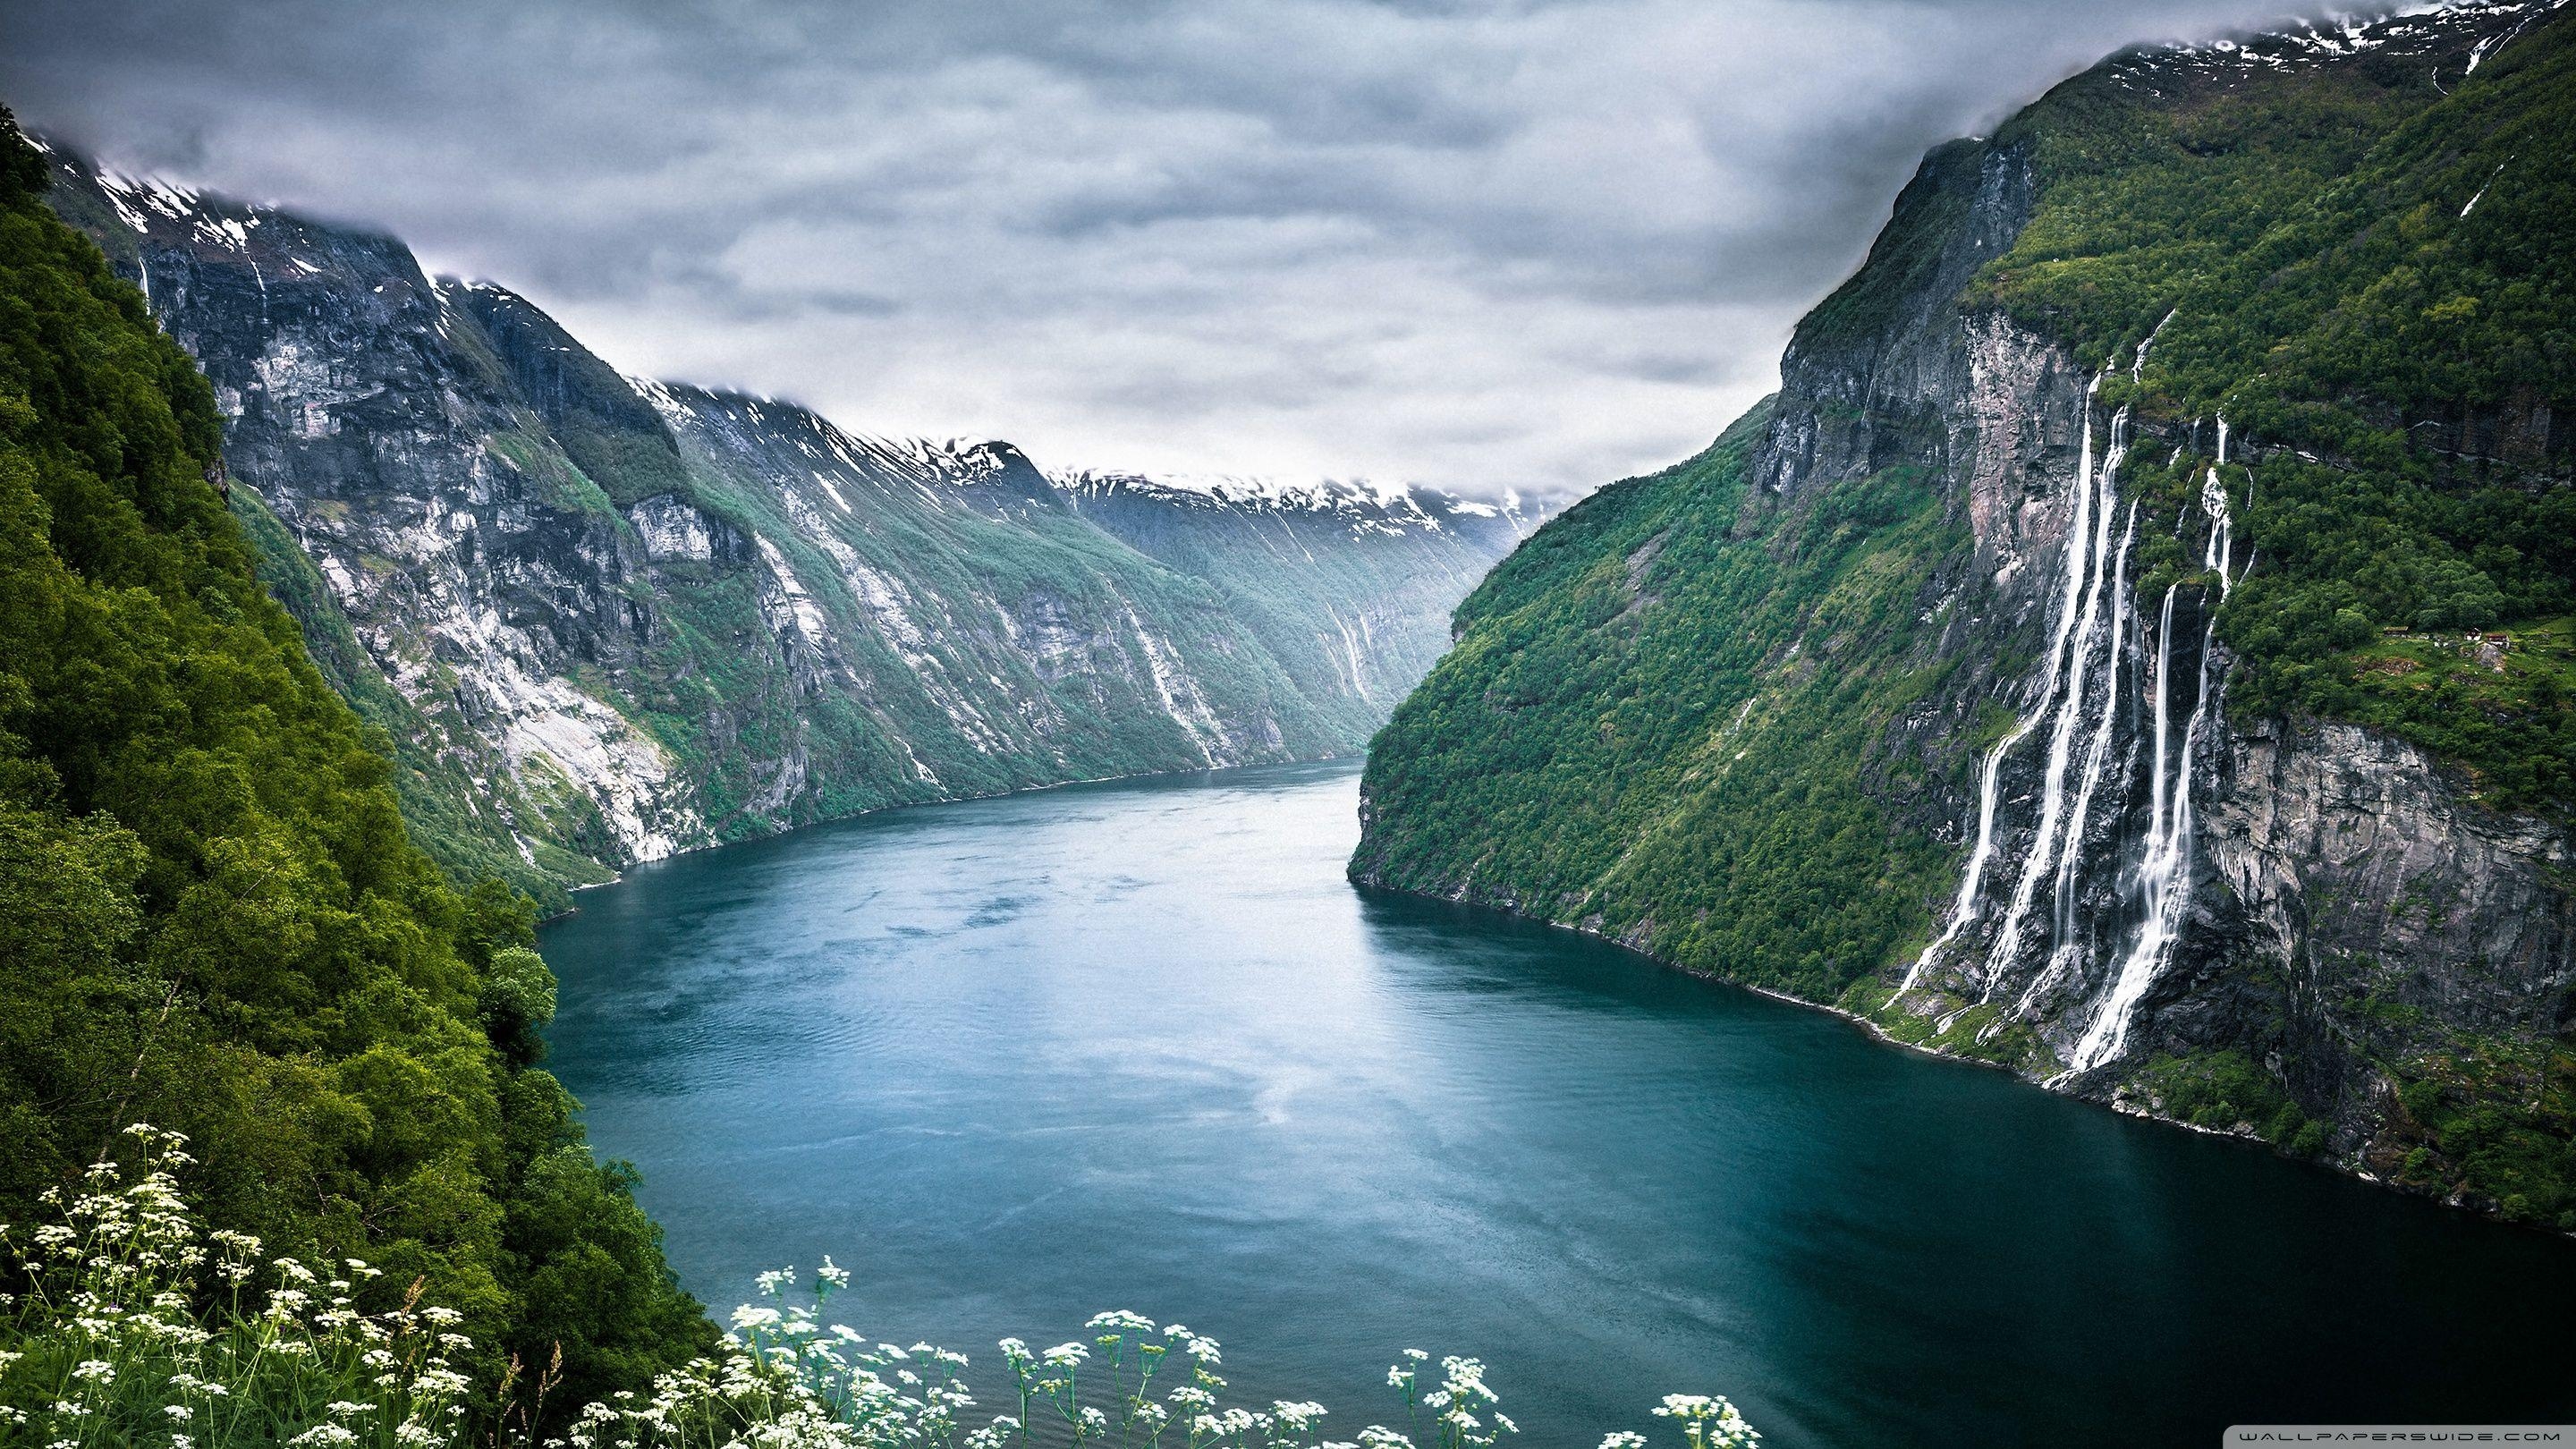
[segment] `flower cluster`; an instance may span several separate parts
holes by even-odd
[[[62,1217],[19,1240],[0,1227],[27,1291],[9,1303],[0,1371],[0,1436],[61,1449],[137,1445],[184,1449],[244,1442],[407,1449],[458,1442],[470,1383],[453,1358],[471,1347],[450,1310],[418,1304],[419,1284],[390,1309],[367,1313],[357,1305],[362,1286],[382,1275],[360,1259],[312,1266],[289,1256],[263,1260],[260,1241],[243,1233],[204,1230],[179,1193],[175,1173],[191,1163],[182,1135],[139,1125],[128,1130],[130,1167],[104,1161],[90,1169],[77,1193],[45,1195]]]
[[[48,1197],[62,1218],[19,1239],[0,1224],[0,1239],[27,1291],[0,1297],[0,1441],[64,1448],[222,1449],[253,1444],[312,1449],[467,1449],[468,1444],[525,1445],[535,1436],[525,1416],[469,1423],[470,1379],[454,1365],[473,1347],[453,1310],[422,1303],[420,1282],[399,1295],[363,1260],[316,1263],[270,1255],[248,1234],[205,1230],[180,1194],[176,1174],[190,1162],[179,1134],[132,1127],[125,1166],[102,1162],[74,1194]],[[1371,1423],[1350,1440],[1326,1440],[1323,1404],[1281,1399],[1259,1408],[1228,1404],[1220,1344],[1202,1333],[1123,1310],[1094,1315],[1081,1338],[1036,1351],[1017,1338],[999,1344],[1018,1407],[971,1428],[967,1357],[926,1343],[879,1342],[829,1317],[829,1303],[852,1279],[827,1256],[803,1299],[792,1267],[759,1275],[759,1301],[736,1308],[720,1352],[581,1408],[537,1449],[1025,1449],[1034,1442],[1143,1449],[1487,1449],[1515,1429],[1476,1358],[1443,1357],[1437,1384],[1421,1387],[1429,1353],[1409,1348],[1387,1377],[1404,1398],[1406,1430]],[[1750,1449],[1758,1437],[1724,1398],[1672,1395],[1654,1413],[1680,1423],[1691,1449]],[[1624,1431],[1602,1440],[1602,1449],[1643,1449],[1644,1437]]]
[[[1453,1356],[1441,1359],[1442,1380],[1436,1387],[1422,1392],[1419,1381],[1422,1366],[1431,1357],[1424,1350],[1408,1348],[1387,1373],[1387,1383],[1404,1394],[1408,1416],[1418,1430],[1423,1412],[1430,1413],[1432,1442],[1442,1449],[1488,1449],[1502,1434],[1517,1434],[1517,1425],[1497,1408],[1499,1397],[1485,1382],[1485,1366],[1477,1359]],[[1357,1449],[1412,1449],[1412,1438],[1379,1425],[1362,1432]]]
[[[1691,1449],[1749,1449],[1761,1437],[1742,1417],[1734,1405],[1724,1397],[1688,1395],[1667,1395],[1654,1414],[1681,1422]]]

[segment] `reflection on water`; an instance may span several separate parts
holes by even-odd
[[[1094,1310],[1125,1306],[1215,1335],[1246,1397],[1321,1397],[1341,1438],[1393,1409],[1382,1370],[1403,1346],[1484,1356],[1529,1445],[1591,1445],[1672,1390],[1731,1394],[1776,1444],[1999,1443],[2083,1430],[2122,1444],[2207,1440],[2228,1422],[2464,1416],[2495,1422],[2576,1416],[2561,1309],[2576,1298],[2576,1245],[2476,1222],[2254,1151],[2059,1100],[1995,1074],[1882,1048],[1833,1018],[1689,978],[1568,933],[1350,888],[1355,767],[1272,768],[900,811],[643,868],[545,933],[564,991],[553,1066],[584,1100],[601,1151],[636,1161],[684,1281],[714,1304],[741,1302],[759,1268],[832,1255],[858,1272],[853,1324],[883,1338],[931,1338],[989,1359],[996,1338],[1067,1339]]]

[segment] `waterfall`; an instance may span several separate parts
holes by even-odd
[[[2023,721],[1987,752],[1982,762],[1976,835],[1948,926],[1919,956],[1899,985],[1898,998],[1913,990],[1924,969],[1970,921],[1992,850],[1993,825],[1998,801],[2000,766],[2008,751],[2038,722],[2035,715]]]
[[[2113,413],[2101,457],[2094,457],[2091,406],[2099,378],[2088,392],[2063,582],[2039,702],[1983,757],[1975,841],[1948,925],[1912,965],[1897,992],[1901,998],[1978,917],[1994,854],[2002,769],[2021,740],[2050,725],[2032,837],[1991,947],[1979,971],[1985,1001],[2008,980],[2028,944],[2042,886],[2054,887],[2041,932],[2051,944],[2045,967],[2024,987],[2011,1012],[1987,1027],[1987,1035],[2028,1014],[2051,986],[2082,970],[2090,943],[2106,934],[2079,919],[2084,842],[2106,779],[2118,798],[2140,751],[2120,750],[2120,680],[2132,635],[2128,565],[2135,546],[2139,507],[2118,510],[2116,480],[2129,444],[2130,409]],[[2138,925],[2120,944],[2117,967],[2074,1051],[2074,1071],[2093,1068],[2121,1054],[2136,1008],[2172,956],[2190,906],[2196,762],[2216,714],[2211,661],[2215,646],[2215,602],[2207,602],[2189,711],[2177,730],[2178,691],[2173,675],[2177,584],[2160,601],[2151,684],[2147,830],[2134,876]],[[2206,469],[2198,498],[2209,524],[2201,562],[2223,601],[2236,579],[2232,512],[2223,475],[2231,435],[2224,417],[2218,419],[2218,461]]]
[[[2218,574],[2222,600],[2233,586],[2229,571],[2232,555],[2232,513],[2219,469],[2225,465],[2228,437],[2227,423],[2222,417],[2219,422],[2217,462],[2205,474],[2201,494],[2202,506],[2212,519],[2211,531],[2203,554],[2203,567]]]
[[[1981,767],[1978,814],[1974,844],[1947,926],[1913,963],[1897,989],[1898,998],[1913,990],[1927,967],[1973,919],[1987,868],[1991,860],[2002,765],[2012,750],[2046,718],[2055,702],[2068,644],[2080,610],[2090,543],[2093,479],[2091,402],[2101,382],[2097,373],[2088,387],[2083,408],[2075,521],[2067,536],[2065,591],[2057,613],[2047,674],[2047,694],[1999,741],[1986,752]]]
[[[2132,373],[2132,382],[2142,382],[2144,366],[2151,348],[2157,337],[2179,312],[2178,306],[2169,311],[2140,343],[2133,356]]]
[[[2081,841],[2088,827],[2092,804],[2109,758],[2116,733],[2121,658],[2125,647],[2129,607],[2126,567],[2134,539],[2136,504],[2130,503],[2115,564],[2111,598],[2114,611],[2111,636],[2105,658],[2103,698],[2068,830],[2069,848],[2062,857],[2055,899],[2058,941],[2065,942],[2072,937],[2075,883],[2080,859],[2072,844]]]
[[[2129,506],[2115,563],[2112,589],[2113,621],[2103,674],[2103,697],[2066,834],[2066,846],[2060,856],[2054,899],[2054,947],[2047,968],[2036,975],[2009,1013],[1987,1028],[1990,1034],[2006,1021],[2025,1018],[2038,996],[2076,964],[2086,942],[2075,929],[2076,888],[2082,860],[2080,847],[2086,835],[2096,794],[2105,774],[2117,732],[2119,688],[2130,611],[2126,567],[2135,539],[2136,503]]]
[[[2191,776],[2198,743],[2213,702],[2208,666],[2214,644],[2215,610],[2204,624],[2194,705],[2179,742],[2178,758],[2168,758],[2168,682],[2175,586],[2167,589],[2161,609],[2154,709],[2155,749],[2152,774],[2150,826],[2139,874],[2145,906],[2139,931],[2106,997],[2078,1044],[2072,1070],[2086,1071],[2120,1055],[2136,1007],[2169,959],[2190,901],[2194,813]],[[2201,502],[2211,518],[2210,537],[2203,554],[2203,567],[2217,573],[2222,601],[2233,586],[2229,571],[2233,521],[2217,464],[2205,474]],[[2219,456],[2223,464],[2228,434],[2223,417],[2219,424]]]
[[[2198,674],[2198,695],[2168,776],[2166,685],[2173,589],[2168,589],[2163,607],[2166,635],[2159,648],[2155,787],[2149,833],[2140,869],[2145,909],[2138,934],[2106,998],[2076,1049],[2073,1069],[2086,1071],[2121,1053],[2134,1009],[2171,954],[2190,895],[2189,867],[2194,819],[2189,771],[2209,704],[2208,659],[2215,622],[2205,628]]]
[[[1347,664],[1352,690],[1364,701],[1374,703],[1366,681],[1357,638],[1335,608],[1327,603],[1326,610],[1337,630]],[[1324,643],[1329,653],[1330,642],[1319,638],[1319,642]],[[1365,629],[1365,611],[1360,616]]]
[[[2216,469],[2211,468],[2204,479],[2202,497],[2203,508],[2211,513],[2214,521],[2204,550],[2203,568],[2218,574],[2222,600],[2233,586],[2229,570],[2232,547],[2232,528],[2223,484]]]
[[[2124,453],[2128,410],[2125,406],[2112,417],[2105,453],[2097,469],[2090,458],[2090,427],[2086,428],[2087,461],[2080,473],[2078,512],[2069,545],[2090,563],[2072,650],[2065,655],[2062,685],[2052,680],[2051,693],[2058,701],[2042,783],[2040,814],[2031,848],[1986,966],[1986,989],[1989,994],[2020,956],[2025,925],[2040,882],[2052,876],[2066,802],[2067,777],[2087,695],[2087,670],[2100,624],[2107,558],[2111,551],[2112,481]],[[2116,673],[2116,656],[2105,669],[2105,677]],[[2087,515],[2096,520],[2087,539]],[[2065,845],[2071,856],[2075,842],[2070,838]]]

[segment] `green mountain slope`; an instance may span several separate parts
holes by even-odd
[[[1905,1040],[1998,1062],[2058,1088],[2248,1136],[2507,1215],[2576,1225],[2576,902],[2571,901],[2570,589],[2576,587],[2571,300],[2576,22],[2541,3],[2479,6],[2110,58],[1983,138],[1932,152],[1858,274],[1802,322],[1783,361],[1783,392],[1685,465],[1607,488],[1541,529],[1460,607],[1461,641],[1380,734],[1367,774],[1355,879],[1514,909],[1608,934],[1678,964],[1841,1006]]]
[[[1374,884],[1472,898],[1575,923],[1690,964],[1721,963],[1736,978],[1825,1000],[1841,992],[1855,963],[1885,959],[1921,922],[1918,903],[1939,859],[1923,841],[1892,842],[1894,824],[1860,785],[1876,731],[1936,679],[1939,666],[1912,663],[1920,563],[1958,546],[1926,479],[1901,472],[1840,493],[1809,514],[1762,523],[1747,505],[1746,459],[1771,419],[1767,404],[1736,423],[1706,453],[1663,473],[1610,485],[1540,530],[1460,607],[1461,642],[1400,709],[1373,753],[1366,781],[1368,833],[1354,868]],[[1785,643],[1822,641],[1792,658]]]
[[[658,1232],[633,1204],[623,1175],[592,1162],[564,1091],[536,1065],[553,985],[528,945],[532,912],[501,888],[459,893],[406,836],[384,754],[306,656],[296,625],[253,574],[254,548],[226,510],[217,403],[206,382],[93,245],[44,209],[45,162],[0,119],[0,963],[0,1222],[38,1219],[37,1194],[72,1185],[138,1119],[189,1133],[205,1166],[195,1184],[212,1219],[311,1258],[362,1254],[387,1275],[367,1291],[398,1297],[416,1277],[460,1310],[488,1352],[542,1360],[560,1342],[568,1378],[596,1391],[705,1344],[712,1329],[663,1268]]]

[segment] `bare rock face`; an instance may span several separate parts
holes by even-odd
[[[2576,995],[2576,898],[2570,898],[2570,843],[2564,832],[2532,818],[2500,816],[2461,799],[2432,761],[2410,745],[2354,726],[2331,724],[2296,730],[2259,724],[2228,734],[2224,777],[2210,812],[2203,864],[2214,909],[2202,928],[2242,960],[2278,966],[2263,1005],[2279,1013],[2305,1079],[2292,1085],[2335,1106],[2336,1148],[2394,1171],[2411,1145],[2402,1113],[2385,1113],[2395,1087],[2381,1067],[2447,1048],[2462,1037],[2499,1042],[2544,1039],[2568,1031]],[[2189,1004],[2177,999],[2148,1004],[2181,1023]]]
[[[509,877],[550,902],[631,862],[855,811],[1081,779],[1355,753],[1438,650],[1452,605],[1521,532],[1520,518],[1420,489],[1230,497],[1214,490],[1053,480],[1006,443],[938,444],[853,435],[793,404],[622,377],[527,301],[500,287],[427,277],[399,241],[106,173],[57,152],[54,206],[95,238],[212,379],[225,415],[232,501],[328,676],[388,736],[416,837],[460,875]]]

